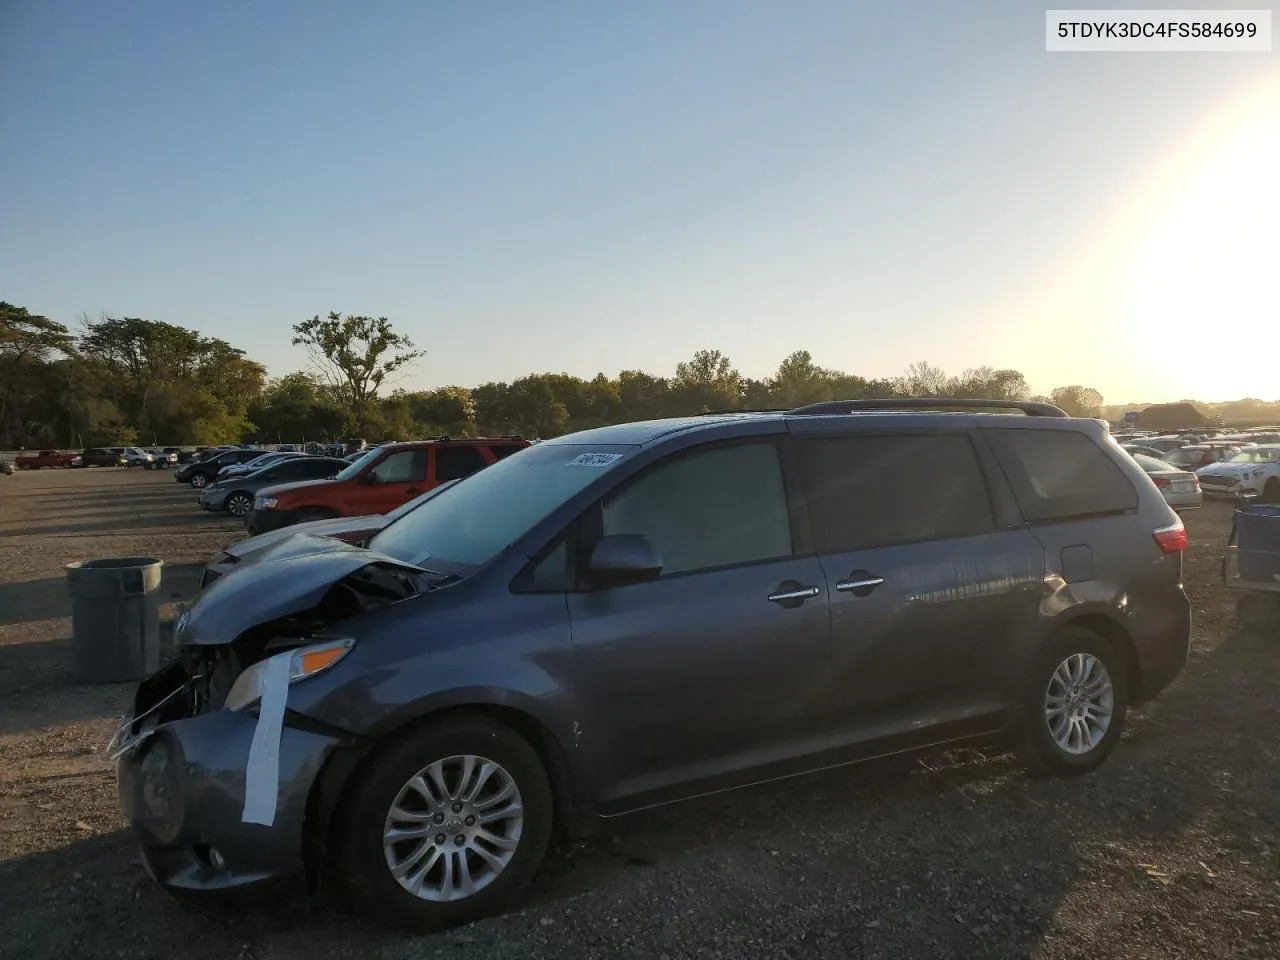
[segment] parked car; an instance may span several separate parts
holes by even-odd
[[[269,556],[275,556],[274,550],[286,541],[299,542],[296,538],[315,537],[329,537],[348,543],[361,545],[384,527],[460,481],[447,481],[387,514],[337,518],[304,522],[248,538],[224,548],[207,563],[201,579],[201,588],[231,572],[246,569]]]
[[[0,459],[0,475],[13,475],[15,472],[15,468],[12,460],[4,459]]]
[[[1243,447],[1235,444],[1219,444],[1209,442],[1182,447],[1168,454],[1164,459],[1169,464],[1180,469],[1194,471],[1204,466],[1224,460],[1239,453]]]
[[[1194,472],[1176,467],[1167,461],[1138,454],[1132,457],[1148,475],[1159,490],[1169,506],[1180,512],[1201,507],[1203,495],[1197,478]]]
[[[218,453],[205,459],[191,462],[178,468],[173,475],[176,482],[189,483],[193,488],[201,489],[215,480],[220,469],[225,466],[254,459],[266,451],[233,448]]]
[[[126,466],[150,469],[156,469],[157,465],[153,456],[137,447],[112,447],[107,449],[124,457]]]
[[[353,901],[398,923],[434,930],[500,909],[532,878],[557,826],[573,837],[593,820],[717,790],[944,743],[1008,737],[1038,770],[1073,775],[1097,768],[1118,744],[1129,707],[1155,697],[1184,667],[1190,639],[1190,605],[1181,585],[1186,529],[1144,472],[1090,420],[1071,419],[1046,404],[1021,404],[1028,415],[988,414],[978,402],[931,401],[970,412],[932,413],[909,401],[822,403],[780,414],[716,415],[604,427],[550,439],[481,470],[383,528],[363,548],[320,537],[289,539],[290,549],[209,584],[177,624],[177,659],[138,687],[131,717],[113,740],[121,801],[153,878],[188,892],[235,890],[317,870],[337,877]]]
[[[75,455],[54,450],[42,450],[34,454],[20,455],[14,459],[15,468],[25,470],[36,470],[44,468],[69,468],[75,459]]]
[[[480,438],[476,439],[387,444],[366,451],[333,479],[265,488],[259,491],[246,522],[246,529],[252,535],[302,521],[388,512],[444,481],[469,476],[510,454],[529,447],[524,440]]]
[[[1189,441],[1177,436],[1162,436],[1158,437],[1153,437],[1143,440],[1141,445],[1160,451],[1161,454],[1166,454],[1189,444]]]
[[[1262,445],[1244,449],[1229,459],[1200,468],[1196,473],[1205,496],[1232,499],[1254,498],[1263,495],[1270,502],[1280,502],[1280,445]]]
[[[72,467],[106,467],[125,466],[126,460],[124,455],[119,449],[97,448],[88,448],[72,459]]]
[[[335,476],[348,465],[341,459],[303,456],[278,459],[255,471],[244,475],[220,476],[216,482],[205,487],[200,495],[200,507],[212,511],[225,511],[236,517],[245,517],[252,508],[255,496],[263,487],[301,481],[328,479]]]
[[[155,462],[157,467],[164,468],[168,468],[177,465],[178,459],[176,448],[149,448],[145,452],[149,453]]]
[[[226,465],[220,469],[217,476],[219,480],[248,475],[264,468],[285,460],[302,456],[302,454],[271,452],[264,453],[253,459],[240,463]]]

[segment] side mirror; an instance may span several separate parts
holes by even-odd
[[[589,579],[594,586],[606,589],[654,580],[661,574],[662,561],[657,549],[646,536],[635,534],[616,534],[603,537],[593,549],[588,566]]]

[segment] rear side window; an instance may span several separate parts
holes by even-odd
[[[486,466],[486,462],[479,450],[472,446],[435,446],[435,482],[441,482],[463,478],[478,471]]]
[[[1014,491],[1025,519],[1030,522],[1050,521],[1132,510],[1138,506],[1136,490],[1116,463],[1085,434],[1072,430],[1011,429],[985,429],[983,433],[998,459]]]
[[[855,436],[805,440],[800,444],[802,473],[808,493],[815,540],[820,553],[831,554],[911,542],[971,536],[995,530],[989,491],[971,441],[962,434],[917,436]]]
[[[496,445],[489,448],[497,461],[503,459],[525,448],[523,445],[507,444],[505,445]]]

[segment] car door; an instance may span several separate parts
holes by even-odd
[[[831,602],[832,649],[831,696],[832,721],[851,743],[888,738],[926,742],[948,735],[939,728],[955,726],[955,733],[974,732],[1002,723],[1010,696],[1006,667],[1011,646],[1026,641],[1037,610],[1044,568],[1043,551],[1004,498],[996,500],[980,459],[979,438],[963,430],[922,433],[800,434],[797,457]]]
[[[583,698],[581,728],[602,809],[688,792],[694,785],[746,778],[751,769],[801,753],[820,727],[823,687],[830,656],[827,596],[819,562],[804,549],[776,442],[754,441],[679,452],[644,470],[603,499],[595,509],[599,534],[639,533],[653,542],[662,558],[662,573],[657,580],[615,588],[571,593],[568,598],[579,687]]]
[[[390,451],[373,464],[358,478],[352,494],[353,504],[351,515],[385,514],[426,490],[427,451],[421,448]]]

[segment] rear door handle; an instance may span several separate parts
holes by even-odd
[[[852,593],[856,596],[865,596],[869,594],[878,586],[884,583],[884,578],[874,576],[865,571],[858,570],[852,573],[849,578],[838,582],[834,588],[839,592],[847,592]]]
[[[793,607],[802,604],[805,600],[813,598],[819,595],[820,591],[819,587],[813,585],[803,586],[793,581],[782,584],[775,592],[769,595],[767,599],[771,602],[788,607]]]
[[[407,488],[406,493],[413,495],[417,495],[423,492],[421,489],[415,486]]]

